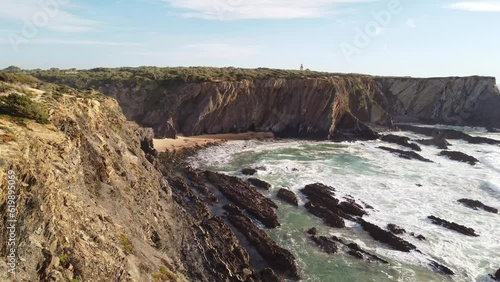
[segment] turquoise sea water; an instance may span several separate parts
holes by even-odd
[[[239,172],[244,167],[264,167],[258,173],[257,177],[272,184],[274,189],[265,193],[279,205],[278,214],[282,226],[268,231],[278,244],[288,249],[296,256],[304,281],[491,281],[488,275],[500,267],[500,215],[467,209],[455,201],[462,198],[471,198],[500,209],[500,147],[489,145],[473,145],[460,141],[451,140],[453,150],[461,151],[479,159],[482,163],[474,167],[438,156],[440,149],[422,146],[422,155],[436,163],[425,163],[414,160],[406,160],[376,148],[381,145],[399,148],[399,146],[378,141],[342,143],[283,140],[279,141],[235,141],[203,150],[191,160],[194,166],[244,178]],[[365,219],[382,227],[390,223],[398,224],[408,231],[424,235],[428,240],[419,241],[409,235],[402,235],[405,239],[416,245],[424,254],[394,251],[375,241],[355,223],[347,222],[347,229],[337,229],[324,226],[319,219],[309,214],[302,206],[306,202],[299,191],[304,185],[320,182],[337,188],[337,197],[351,197],[375,207]],[[335,235],[348,242],[358,243],[362,248],[389,261],[390,265],[382,265],[360,261],[344,254],[329,255],[322,252],[309,240],[306,231],[312,227],[317,227],[322,235]],[[468,237],[431,224],[426,218],[431,214],[474,228],[480,237]],[[300,207],[293,207],[276,199],[276,193],[283,186],[294,191],[300,198]],[[457,274],[451,278],[433,272],[428,266],[428,259],[434,259],[454,270]],[[500,134],[487,134],[481,129],[461,128],[471,134],[500,139]],[[426,137],[408,133],[397,132],[408,137],[422,139]]]

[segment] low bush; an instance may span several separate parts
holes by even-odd
[[[29,98],[27,96],[14,93],[4,96],[0,97],[0,115],[6,115],[14,117],[24,118],[34,120],[39,123],[44,124],[49,124],[48,115],[43,108],[41,104],[33,101]]]

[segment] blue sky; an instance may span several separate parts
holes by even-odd
[[[437,0],[86,0],[2,0],[0,8],[0,68],[15,65],[25,68],[83,68],[151,65],[160,66],[214,66],[263,67],[297,69],[301,63],[313,70],[391,75],[417,76],[486,75],[500,77],[500,0],[479,1]]]

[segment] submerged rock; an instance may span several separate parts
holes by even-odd
[[[474,237],[478,237],[479,235],[475,233],[475,230],[459,224],[452,222],[447,221],[443,219],[433,216],[429,216],[428,218],[430,219],[433,224],[438,225],[465,235]]]
[[[438,137],[435,137],[435,138],[423,140],[416,140],[417,143],[428,146],[434,146],[440,149],[445,150],[451,145],[446,139]]]
[[[285,201],[286,202],[295,206],[298,206],[298,199],[295,193],[294,192],[283,188],[278,191],[277,197]]]
[[[457,140],[463,140],[468,142],[472,144],[485,144],[498,145],[500,144],[500,140],[497,140],[484,137],[477,137],[469,135],[460,131],[448,129],[442,129],[427,127],[422,127],[410,125],[397,125],[401,130],[410,131],[420,134],[435,137],[439,136],[441,138]]]
[[[244,168],[246,169],[242,169],[241,172],[244,175],[255,175],[257,172],[257,170],[252,168]]]
[[[334,254],[338,251],[338,247],[336,241],[330,238],[323,236],[315,237],[317,236],[311,236],[311,238],[325,253],[330,254]]]
[[[314,227],[310,229],[306,232],[311,235],[316,235],[318,232],[318,230]]]
[[[493,213],[498,213],[498,210],[497,209],[486,205],[481,202],[476,200],[466,199],[461,199],[457,201],[470,208],[475,210],[482,209],[488,212]]]
[[[432,162],[432,161],[423,157],[417,153],[412,151],[407,151],[391,148],[383,146],[378,147],[378,148],[392,153],[397,155],[402,158],[411,160],[412,159],[413,159],[425,162]]]
[[[416,249],[416,246],[394,235],[388,231],[384,230],[376,225],[368,222],[360,218],[359,222],[363,229],[368,232],[371,237],[378,241],[386,244],[392,247],[393,249],[405,252],[408,252]]]
[[[388,223],[387,228],[391,233],[398,235],[401,235],[407,232],[406,231],[406,230],[402,228],[401,227],[394,224],[389,224]]]
[[[473,157],[463,153],[455,151],[443,151],[438,155],[443,156],[445,156],[452,160],[463,162],[467,163],[471,165],[474,165],[480,161]]]
[[[498,280],[500,280],[500,267],[495,274],[495,278]]]
[[[343,219],[342,218],[323,206],[319,204],[310,201],[305,204],[305,208],[312,214],[320,218],[322,218],[326,225],[336,228],[343,228],[345,227],[345,223]]]
[[[371,254],[360,248],[358,244],[354,243],[346,244],[346,246],[354,253],[347,253],[349,254],[355,257],[356,257],[370,261],[376,261],[384,264],[388,264],[389,262],[383,259],[382,259],[376,255]]]
[[[429,265],[436,271],[446,275],[454,275],[454,271],[453,271],[449,268],[435,261],[430,261]]]
[[[416,144],[408,142],[410,141],[410,138],[402,136],[400,136],[389,134],[390,135],[385,135],[381,137],[381,140],[385,142],[397,144],[401,146],[407,147],[412,149],[416,151],[421,151],[421,148]]]
[[[249,178],[247,181],[254,186],[265,190],[270,190],[272,186],[268,183],[259,179],[255,178]]]
[[[287,250],[278,246],[266,232],[260,229],[237,207],[230,204],[230,205],[223,206],[227,213],[227,217],[230,223],[234,225],[247,239],[251,245],[255,247],[257,251],[276,271],[293,278],[300,278],[297,266],[295,262],[295,257]]]

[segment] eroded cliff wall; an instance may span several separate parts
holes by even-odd
[[[281,136],[316,138],[334,138],[336,132],[348,132],[361,137],[368,137],[363,123],[390,124],[393,118],[398,122],[417,122],[500,127],[500,94],[493,77],[433,78],[379,77],[360,75],[332,75],[323,77],[267,78],[254,78],[238,80],[215,80],[203,82],[181,82],[173,80],[150,80],[146,82],[133,78],[128,80],[110,81],[89,80],[85,84],[117,99],[128,118],[155,129],[156,137],[172,137],[177,133],[192,135],[207,133],[237,132],[249,130],[272,131]],[[71,85],[73,80],[68,76],[64,81],[55,80]],[[50,76],[40,78],[51,80]]]

